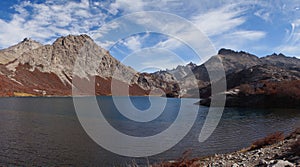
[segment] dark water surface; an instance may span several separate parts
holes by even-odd
[[[203,143],[198,143],[198,137],[209,108],[193,105],[198,99],[168,99],[164,112],[158,118],[153,121],[142,123],[132,121],[127,119],[118,112],[113,103],[111,97],[98,97],[98,102],[103,113],[112,126],[121,132],[133,136],[145,136],[154,135],[163,131],[168,128],[177,117],[179,107],[187,112],[193,108],[199,109],[197,120],[191,130],[185,138],[171,149],[163,153],[146,158],[134,158],[119,156],[102,148],[90,139],[81,126],[77,118],[74,108],[72,98],[0,98],[0,166],[14,165],[29,166],[35,165],[42,166],[61,166],[65,165],[88,166],[126,166],[126,164],[131,164],[133,160],[141,164],[146,164],[148,160],[152,163],[167,160],[175,159],[181,156],[184,151],[191,149],[191,157],[204,156],[219,153],[224,153],[234,151],[246,147],[256,140],[263,137],[267,134],[277,131],[281,131],[288,133],[295,128],[300,126],[300,111],[296,109],[247,109],[229,108],[225,109],[220,123],[212,135]],[[138,109],[144,110],[155,104],[150,104],[148,97],[132,97],[131,100]],[[157,97],[156,103],[159,103],[162,98]],[[161,144],[163,145],[167,140],[162,139]],[[124,104],[124,111],[128,107]],[[127,150],[131,150],[130,145]],[[180,100],[184,100],[182,104]]]

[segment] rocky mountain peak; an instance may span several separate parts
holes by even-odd
[[[222,48],[222,50],[221,48],[218,52],[218,55],[225,55],[223,56],[228,55],[229,55],[236,56],[234,55],[241,56],[251,56],[256,57],[255,55],[242,51],[236,51],[229,49]]]
[[[0,64],[6,64],[14,60],[22,55],[22,54],[27,52],[38,48],[44,45],[36,41],[29,38],[24,38],[21,42],[15,45],[5,49],[1,50],[0,51]]]
[[[197,65],[195,63],[191,62],[187,64],[186,67],[190,68],[192,71]]]
[[[61,37],[56,40],[53,44],[55,46],[60,45],[64,46],[68,46],[76,44],[76,45],[81,44],[81,45],[85,43],[86,42],[92,43],[94,42],[92,38],[85,34],[80,34],[82,35],[70,35]]]
[[[237,52],[233,50],[229,49],[221,48],[218,52],[219,55],[223,55],[232,54],[236,54]]]
[[[108,51],[102,48],[95,43],[92,38],[87,35],[69,35],[67,36],[58,38],[52,45],[45,45],[36,49],[27,52],[23,54],[14,61],[6,66],[10,71],[16,71],[20,65],[27,65],[30,71],[34,71],[37,70],[44,73],[52,73],[56,75],[64,83],[70,85],[72,79],[75,62],[79,63],[76,73],[76,77],[88,79],[89,76],[98,76],[102,78],[109,78],[113,76],[124,82],[130,82],[130,78],[137,72],[132,69],[122,64],[117,60],[110,55]],[[29,41],[28,38],[22,42]]]
[[[287,69],[299,69],[300,65],[300,59],[299,59],[295,57],[288,57],[281,53],[279,54],[274,53],[271,55],[269,55],[265,57],[261,58],[261,59],[264,64],[268,64],[276,66]]]
[[[283,57],[287,57],[285,55],[281,53],[277,54],[278,53],[274,53],[272,54],[267,56],[267,57],[270,56],[274,56]]]
[[[113,79],[117,81],[113,82],[116,84],[117,94],[123,95],[127,93],[124,86],[129,85],[132,94],[139,95],[149,94],[152,89],[161,89],[165,91],[167,96],[177,96],[178,86],[170,74],[165,73],[164,77],[157,76],[153,74],[141,74],[123,64],[110,55],[109,51],[106,50],[97,45],[88,35],[68,35],[57,39],[53,44],[45,45],[40,44],[30,38],[26,38],[18,44],[4,50],[0,51],[0,79],[5,76],[7,81],[15,82],[15,87],[7,89],[9,96],[13,95],[17,84],[19,86],[17,91],[26,92],[32,94],[46,95],[51,94],[56,95],[61,94],[66,95],[70,94],[71,86],[75,86],[79,89],[86,90],[85,86],[76,85],[73,81],[77,79],[80,83],[93,84],[89,82],[91,78],[95,78],[95,87],[97,95],[112,95],[111,84]],[[7,56],[8,52],[15,56],[12,61],[6,59],[12,57]],[[19,49],[20,53],[16,56],[15,51]],[[5,61],[10,63],[1,63]]]
[[[17,50],[32,50],[37,48],[43,46],[42,44],[30,38],[24,38],[22,42],[18,43],[18,44],[11,47],[9,47],[16,51]]]

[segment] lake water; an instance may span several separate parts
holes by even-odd
[[[199,110],[197,118],[192,128],[186,136],[176,145],[172,148],[160,154],[148,157],[140,158],[132,158],[117,155],[106,150],[96,144],[86,133],[81,126],[75,112],[72,98],[0,98],[0,166],[15,165],[21,165],[30,166],[34,165],[43,166],[61,166],[65,165],[88,166],[125,166],[135,161],[140,164],[147,164],[147,160],[151,163],[175,159],[181,156],[184,151],[191,150],[191,157],[211,155],[217,153],[222,153],[231,152],[248,146],[254,141],[263,137],[272,132],[281,131],[288,133],[300,125],[300,111],[296,109],[249,109],[227,108],[224,111],[221,120],[213,134],[203,143],[198,143],[198,137],[205,119],[208,112],[208,107],[200,107],[193,104],[199,100],[195,99],[168,99],[164,112],[156,119],[152,121],[144,123],[132,121],[120,114],[114,105],[111,97],[97,97],[98,103],[105,117],[113,127],[123,133],[133,136],[143,137],[153,135],[162,132],[170,126],[176,118],[178,114],[178,108],[182,107],[182,111],[188,112],[193,109]],[[147,97],[132,97],[131,100],[136,107],[142,110],[157,105],[162,101],[166,99],[157,97],[151,105]],[[160,144],[163,145],[169,140],[162,139]],[[127,107],[125,103],[123,108],[126,112]],[[132,149],[129,145],[127,149]]]

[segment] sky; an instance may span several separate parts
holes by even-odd
[[[192,61],[197,64],[202,63],[193,46],[189,45],[189,41],[201,43],[202,37],[208,39],[216,53],[221,48],[227,48],[238,51],[242,50],[256,55],[260,57],[276,53],[282,53],[288,56],[300,58],[300,0],[246,0],[238,2],[234,0],[138,0],[109,0],[105,1],[87,0],[11,0],[0,2],[0,49],[16,44],[26,38],[31,38],[44,44],[52,44],[57,37],[69,35],[87,34],[93,38],[97,44],[106,49],[115,57],[122,62],[140,71],[146,71],[150,69],[170,69],[175,67],[179,64],[186,64]],[[174,20],[163,17],[152,17],[148,12],[153,11],[167,13],[179,18]],[[119,31],[136,29],[137,25],[143,25],[146,30],[133,34],[129,34],[121,36]],[[137,13],[139,17],[131,20],[115,21],[119,19]],[[120,39],[112,41],[102,38],[105,32],[110,38],[120,34]],[[190,28],[195,27],[202,33],[201,40]],[[165,33],[157,31],[148,31],[148,29],[166,29]],[[181,18],[187,21],[182,23]]]

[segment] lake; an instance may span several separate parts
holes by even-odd
[[[148,97],[130,97],[131,101],[135,107],[141,110],[145,110],[152,106],[159,105],[162,101],[166,101],[165,111],[154,120],[149,122],[138,122],[130,120],[123,116],[114,105],[112,97],[97,97],[98,104],[103,114],[111,126],[123,133],[131,136],[142,137],[154,135],[163,131],[172,125],[178,114],[180,107],[184,113],[196,109],[198,113],[196,120],[192,128],[184,138],[172,148],[160,154],[148,157],[139,158],[135,158],[120,156],[104,149],[95,143],[87,134],[83,129],[76,115],[73,103],[73,99],[69,97],[55,97],[51,98],[31,97],[24,98],[0,98],[0,166],[15,165],[31,166],[35,165],[42,166],[61,166],[65,165],[88,166],[126,166],[134,161],[142,165],[146,165],[148,160],[151,163],[175,159],[181,156],[184,151],[191,150],[191,157],[211,155],[217,153],[223,153],[235,151],[248,146],[254,141],[276,131],[282,131],[287,134],[300,125],[300,114],[299,109],[258,109],[226,108],[223,113],[221,120],[214,132],[204,143],[198,143],[198,138],[209,108],[195,105],[194,104],[198,99],[184,99],[153,97],[154,99],[151,104]],[[167,144],[168,140],[162,139],[159,144],[163,145]],[[129,107],[124,103],[122,108],[126,113]],[[145,147],[145,151],[153,149],[150,147]],[[81,97],[87,100],[92,97]],[[126,97],[115,97],[121,100]],[[122,149],[133,149],[129,146]]]

